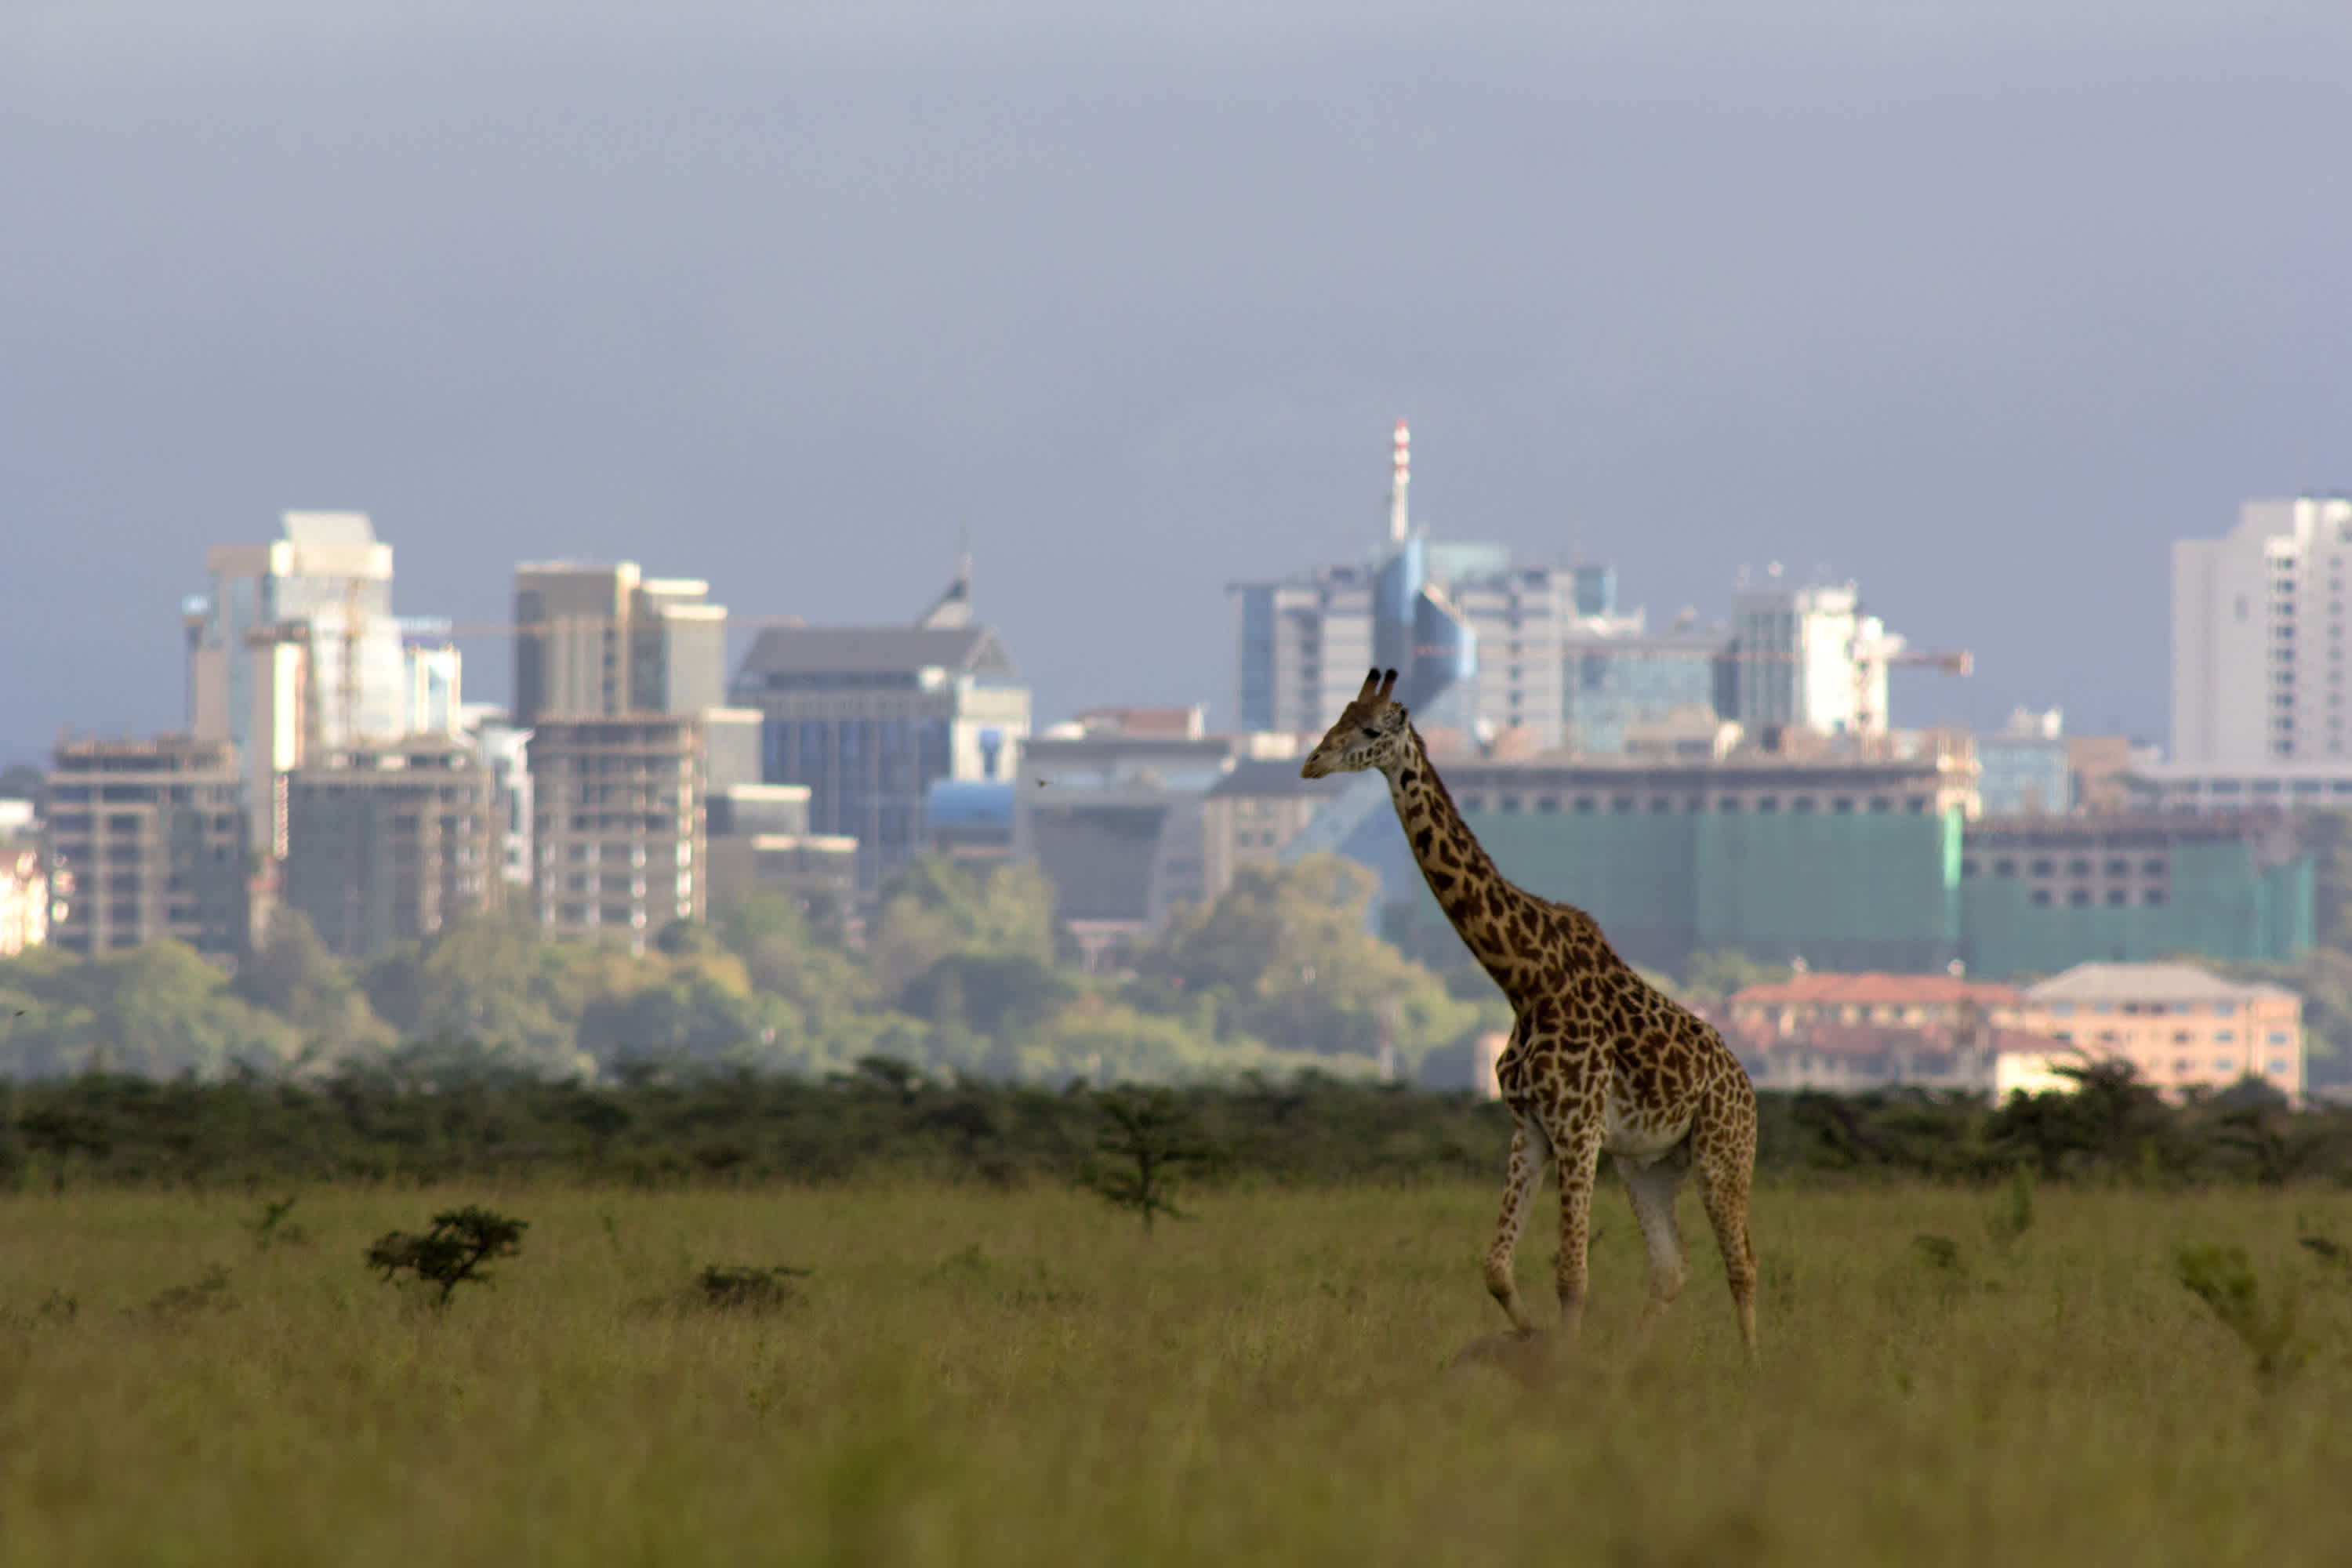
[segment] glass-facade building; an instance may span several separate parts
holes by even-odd
[[[1568,748],[1578,752],[1613,753],[1625,751],[1628,728],[1692,708],[1716,712],[1719,664],[1717,645],[1702,638],[1627,637],[1592,640],[1575,645],[1565,659],[1563,726]]]
[[[761,712],[762,782],[808,787],[810,832],[856,838],[858,886],[869,890],[923,851],[928,838],[927,802],[939,781],[1009,781],[1014,776],[1030,727],[1030,692],[994,634],[983,626],[782,627],[763,632],[737,672],[730,692],[734,706]]]

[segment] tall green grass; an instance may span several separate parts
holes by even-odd
[[[1486,1185],[1197,1194],[1197,1221],[1143,1229],[1089,1194],[945,1187],[665,1193],[476,1185],[424,1192],[314,1188],[257,1240],[261,1199],[99,1190],[0,1200],[0,1564],[1033,1563],[2174,1563],[2352,1561],[2352,1522],[2339,1503],[2352,1448],[2352,1285],[2297,1237],[2352,1235],[2352,1197],[2299,1192],[2161,1194],[2041,1189],[2023,1233],[1996,1246],[1985,1194],[1929,1188],[1760,1192],[1764,1365],[1748,1375],[1696,1205],[1685,1205],[1695,1277],[1646,1356],[1623,1355],[1643,1298],[1643,1256],[1622,1196],[1603,1200],[1585,1346],[1546,1387],[1448,1367],[1465,1344],[1502,1326],[1478,1279],[1496,1196]],[[366,1270],[370,1240],[474,1201],[531,1222],[520,1255],[437,1312]],[[2182,1247],[2236,1245],[2265,1290],[2297,1289],[2304,1358],[2272,1379],[2178,1275]],[[709,1266],[808,1268],[773,1294],[737,1301],[697,1286]],[[1548,1225],[1521,1247],[1531,1300],[1549,1294]]]

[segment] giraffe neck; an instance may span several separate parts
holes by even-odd
[[[1533,962],[1533,933],[1541,929],[1542,902],[1506,879],[1467,826],[1429,759],[1420,735],[1408,725],[1404,754],[1384,771],[1400,821],[1419,866],[1436,900],[1475,959],[1507,994],[1516,996],[1520,972]],[[1515,927],[1526,930],[1515,942]]]

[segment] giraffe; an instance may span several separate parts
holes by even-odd
[[[1609,1153],[1626,1188],[1649,1255],[1648,1293],[1641,1325],[1645,1337],[1681,1290],[1687,1273],[1675,1205],[1680,1184],[1694,1164],[1727,1277],[1745,1352],[1754,1360],[1756,1265],[1746,1213],[1757,1144],[1756,1097],[1747,1074],[1715,1028],[1653,987],[1617,955],[1587,911],[1538,898],[1507,880],[1462,820],[1404,707],[1391,700],[1397,672],[1375,668],[1301,768],[1306,778],[1375,768],[1385,775],[1399,818],[1427,883],[1465,944],[1509,1000],[1516,1018],[1496,1075],[1515,1125],[1500,1219],[1485,1263],[1486,1285],[1521,1337],[1537,1331],[1515,1282],[1515,1252],[1548,1163],[1557,1162],[1561,1215],[1556,1283],[1563,1342],[1578,1337],[1586,1288],[1589,1215],[1600,1156]]]

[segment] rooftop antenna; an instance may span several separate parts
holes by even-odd
[[[1401,419],[1395,424],[1393,438],[1393,472],[1389,521],[1389,540],[1392,548],[1402,546],[1407,540],[1409,529],[1408,497],[1410,458],[1410,437],[1406,422]]]

